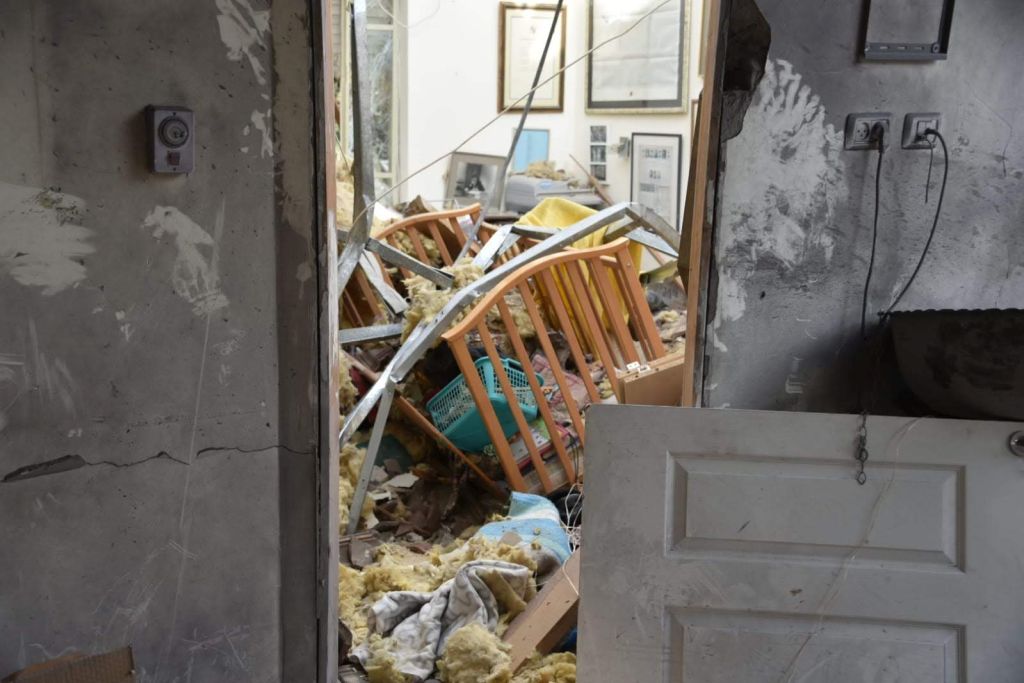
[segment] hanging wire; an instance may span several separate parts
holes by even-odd
[[[387,197],[414,178],[447,158],[492,125],[500,120],[502,116],[515,108],[534,92],[560,76],[570,68],[583,60],[602,47],[628,34],[659,9],[674,0],[663,0],[645,13],[635,22],[621,32],[609,38],[594,46],[570,62],[546,79],[537,84],[483,125],[477,129],[455,147],[419,168],[396,183],[382,194],[374,197],[353,219],[353,224],[379,202]]]

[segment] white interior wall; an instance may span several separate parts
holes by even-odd
[[[402,175],[408,175],[447,153],[497,115],[497,85],[499,0],[407,0],[405,23],[406,62],[403,66],[403,103],[400,150]],[[589,165],[589,125],[608,125],[608,142],[615,143],[634,132],[683,134],[682,183],[686,181],[690,140],[690,114],[610,114],[590,115],[585,112],[585,59],[565,72],[564,107],[563,113],[531,113],[525,127],[551,130],[549,158],[574,175],[582,176],[568,154]],[[506,155],[520,114],[506,114],[463,147],[465,152]],[[583,54],[587,46],[587,0],[565,0],[567,15],[566,64]],[[406,200],[419,194],[431,200],[444,197],[444,177],[448,165],[445,159],[408,181],[399,195]],[[630,161],[608,150],[607,189],[615,201],[630,199]],[[702,87],[697,72],[701,1],[693,0],[689,17],[689,90],[692,98]]]

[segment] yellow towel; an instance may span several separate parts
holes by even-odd
[[[566,228],[596,213],[596,210],[584,206],[562,197],[549,197],[540,202],[536,207],[518,220],[517,224],[536,227],[559,228]],[[572,246],[579,249],[598,247],[604,244],[604,238],[608,229],[606,226],[574,242]],[[638,243],[631,242],[628,250],[637,270],[641,262],[643,246]],[[625,304],[617,282],[613,279],[612,286],[619,300],[624,320],[628,322],[628,310]],[[572,313],[573,307],[568,294],[560,284],[556,284],[562,298],[566,303],[570,316],[575,324],[579,325]],[[609,323],[606,315],[602,315],[604,326],[608,327]],[[584,336],[589,344],[591,334],[584,332]]]

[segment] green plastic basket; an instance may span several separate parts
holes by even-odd
[[[465,451],[479,452],[492,441],[464,378],[460,374],[426,404],[435,425],[453,444]],[[490,359],[484,356],[474,363],[506,438],[516,434],[519,429]],[[538,407],[527,377],[519,362],[502,358],[502,364],[511,384],[520,408],[528,423],[537,417]],[[543,385],[543,377],[536,375],[539,384]]]

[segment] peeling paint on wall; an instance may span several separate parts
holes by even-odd
[[[78,197],[54,191],[0,182],[0,273],[5,273],[22,285],[42,288],[42,295],[52,295],[71,287],[86,278],[86,268],[81,258],[96,251],[88,242],[93,232],[80,224],[84,201]]]
[[[744,120],[743,131],[727,149],[727,170],[720,238],[718,305],[714,326],[741,318],[746,310],[745,281],[759,264],[768,264],[787,273],[804,269],[820,269],[830,262],[835,244],[833,222],[836,204],[846,200],[847,192],[840,155],[843,135],[826,122],[826,108],[786,60],[769,60],[762,80]],[[727,348],[716,336],[714,343],[721,351]]]
[[[256,132],[260,134],[260,157],[273,157],[272,129],[271,118],[271,109],[264,112],[254,110],[251,115],[251,123]],[[249,135],[250,131],[250,126],[245,126],[244,135]]]
[[[144,220],[143,227],[152,230],[155,238],[159,239],[167,235],[173,237],[177,254],[171,277],[175,293],[193,305],[193,312],[198,316],[206,315],[227,306],[229,301],[221,291],[217,262],[217,243],[213,237],[184,213],[174,207],[156,206]],[[223,207],[217,218],[222,230]]]
[[[227,58],[233,61],[241,61],[244,57],[249,61],[259,85],[266,85],[266,70],[260,58],[268,54],[264,42],[269,28],[270,10],[254,10],[249,0],[215,0],[220,14],[217,18],[221,39],[228,49]]]

